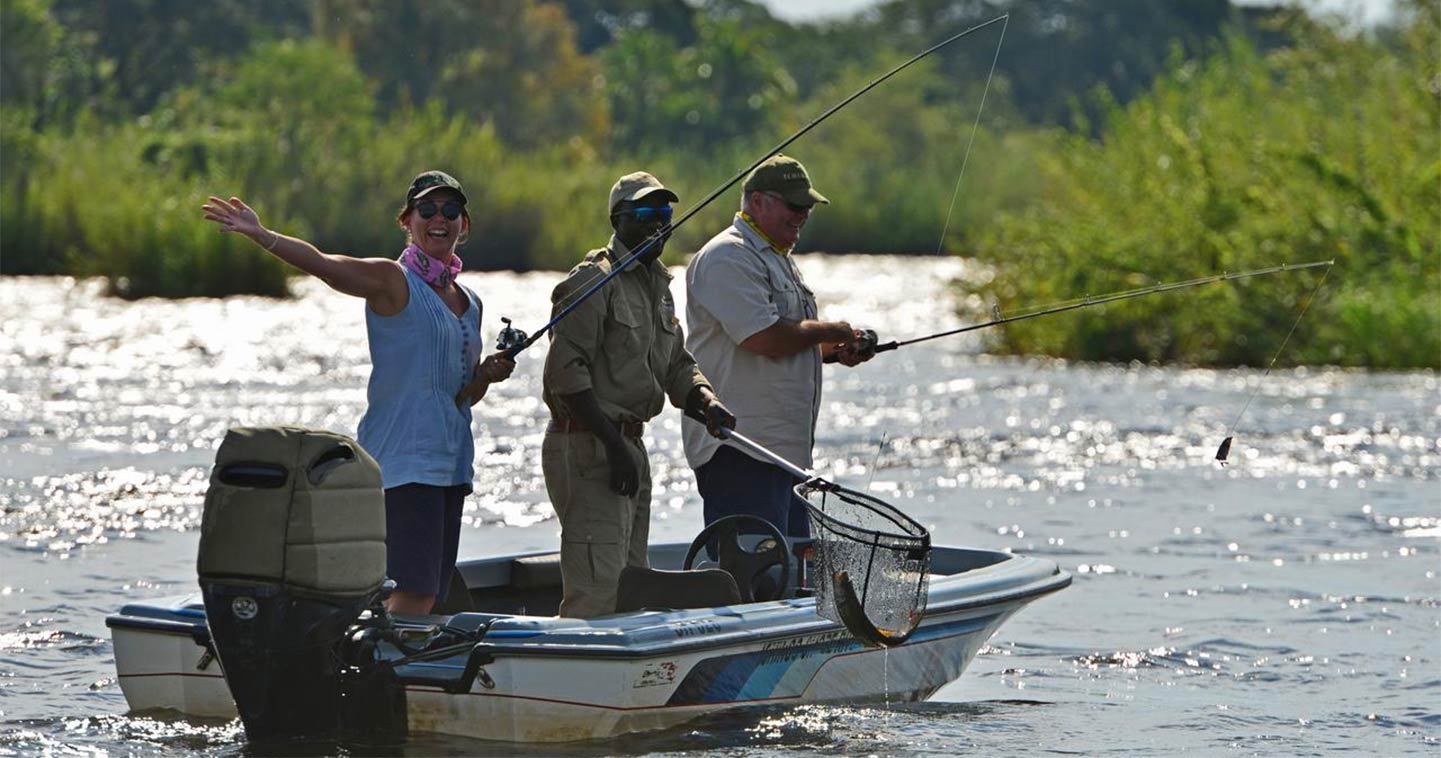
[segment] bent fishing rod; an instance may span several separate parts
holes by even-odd
[[[512,359],[540,339],[602,287],[671,235],[674,231],[759,166],[849,104],[902,71],[939,50],[975,32],[1008,20],[1010,14],[1005,14],[958,33],[913,56],[857,90],[822,113],[712,191],[673,222],[659,230],[629,254],[614,265],[610,273],[599,279],[578,295],[543,326],[530,335],[509,326],[509,319],[501,319],[507,326],[502,330],[497,347]]]
[[[876,353],[891,351],[904,346],[1015,322],[1161,293],[1191,288],[1211,283],[1242,279],[1272,274],[1296,271],[1324,266],[1329,268],[1336,262],[1332,259],[1298,264],[1285,264],[1259,269],[1220,274],[1177,282],[1159,284],[1154,286],[1087,297],[1034,311],[1003,317],[996,311],[994,320],[909,339],[876,344],[872,351]]]

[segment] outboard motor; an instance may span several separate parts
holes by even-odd
[[[372,717],[345,717],[345,711],[388,714],[389,726],[378,733],[372,720],[364,736],[370,741],[395,744],[406,737],[404,690],[389,666],[375,664],[375,647],[354,623],[379,594],[386,569],[385,514],[380,466],[353,440],[328,432],[278,427],[231,429],[220,446],[205,503],[197,568],[211,637],[249,740],[262,743],[293,739],[335,740],[348,737],[340,729]]]

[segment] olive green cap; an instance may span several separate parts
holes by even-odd
[[[743,186],[743,192],[759,191],[776,193],[789,203],[796,205],[810,206],[816,203],[830,203],[827,199],[813,188],[805,167],[795,159],[778,153],[755,168],[747,178]]]

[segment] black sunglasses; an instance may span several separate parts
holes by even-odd
[[[762,193],[783,203],[792,212],[798,214],[812,210],[814,204],[800,204],[792,203],[776,192],[767,191]]]
[[[437,209],[448,220],[454,220],[460,217],[463,211],[463,204],[453,200],[447,201],[438,208],[436,202],[429,200],[425,200],[415,204],[415,209],[422,219],[429,219],[435,216]]]

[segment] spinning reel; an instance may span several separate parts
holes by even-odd
[[[517,352],[528,344],[528,335],[523,331],[512,327],[512,320],[507,317],[500,317],[505,326],[501,329],[497,337],[496,349],[509,353],[513,350]]]
[[[874,354],[877,350],[879,340],[877,332],[872,329],[861,329],[861,337],[855,338],[854,343],[856,353],[861,356],[865,357]],[[835,363],[838,359],[833,355],[828,355],[825,359],[825,363]]]

